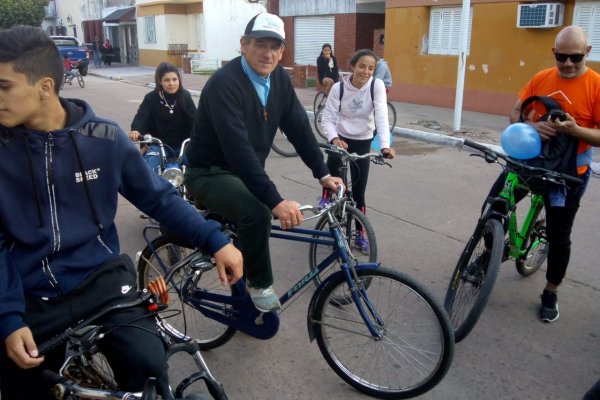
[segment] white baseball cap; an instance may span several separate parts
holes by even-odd
[[[253,17],[249,22],[246,27],[244,35],[249,37],[258,38],[274,38],[279,40],[285,44],[285,38],[284,23],[278,16],[268,13],[260,13]]]

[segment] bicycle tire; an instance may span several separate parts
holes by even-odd
[[[314,125],[318,135],[327,141],[327,138],[323,130],[321,123],[324,108],[320,108],[317,112],[314,113]]]
[[[327,94],[320,90],[316,93],[313,103],[313,112],[317,113],[316,112],[325,106],[325,103],[327,98]]]
[[[71,358],[67,364],[63,367],[61,375],[76,385],[97,389],[114,391],[118,391],[119,387],[114,376],[113,371],[104,355],[97,350],[87,351],[79,356]],[[73,395],[73,399],[83,399],[87,397],[77,395]]]
[[[278,129],[275,135],[274,140],[271,147],[277,153],[282,156],[287,157],[294,157],[298,156],[298,154],[293,146],[289,140],[288,140],[286,135],[279,129]]]
[[[236,330],[221,323],[206,317],[199,311],[182,299],[175,288],[179,287],[187,275],[187,268],[183,268],[180,274],[175,274],[172,281],[168,282],[171,302],[168,309],[159,315],[163,320],[180,332],[193,338],[202,350],[209,350],[220,346],[227,342],[235,334]],[[154,239],[150,244],[155,250],[154,253],[149,245],[143,250],[138,263],[138,283],[140,288],[146,287],[149,282],[159,276],[165,274],[156,258],[158,256],[169,267],[195,250],[177,245],[161,235]],[[227,289],[222,287],[216,267],[208,271],[204,271],[199,279],[198,285],[211,291],[219,293],[234,292],[234,287]],[[174,315],[174,310],[179,310],[178,314]]]
[[[525,277],[530,276],[538,270],[546,260],[548,253],[548,243],[546,235],[546,216],[545,209],[541,208],[532,225],[529,233],[525,239],[523,245],[527,249],[523,257],[515,260],[516,268],[519,274]]]
[[[81,74],[80,73],[76,73],[77,80],[80,87],[83,88],[85,87],[85,83],[83,78]]]
[[[481,315],[491,294],[502,260],[504,245],[504,231],[501,223],[494,219],[487,219],[483,225],[479,224],[463,251],[454,271],[445,297],[444,306],[454,327],[454,335],[457,343],[464,339],[474,327]],[[491,249],[484,257],[485,246],[484,239],[488,236],[488,243],[493,244]]]
[[[374,322],[383,338],[374,338],[369,332],[355,304],[335,304],[334,298],[351,296],[343,273],[326,281],[317,298],[314,311],[314,333],[320,350],[329,365],[343,380],[363,393],[383,399],[405,399],[425,393],[441,381],[450,367],[454,351],[454,341],[452,327],[444,310],[434,299],[427,289],[407,275],[385,268],[355,270],[359,279],[354,282],[360,290],[356,291],[364,308],[367,300],[374,310],[369,316],[376,314],[384,319],[383,326]],[[359,282],[369,281],[368,289]]]
[[[395,126],[397,121],[397,114],[396,110],[394,106],[391,102],[387,101],[388,115],[388,120],[389,124],[390,132],[393,132]]]
[[[359,263],[373,262],[377,262],[377,242],[373,227],[365,214],[353,206],[345,205],[345,216],[338,215],[338,219],[344,228],[344,232],[348,240],[350,249]],[[324,244],[311,243],[309,246],[309,270],[312,271],[328,256],[333,252],[332,247]],[[360,233],[357,229],[356,224],[356,220],[363,228],[363,236],[369,241],[369,254],[364,254],[358,249],[354,247],[355,241]],[[321,282],[321,276],[328,276],[334,270],[338,269],[342,261],[339,259],[312,280],[317,287]],[[313,229],[321,231],[328,231],[329,227],[327,215],[322,215]],[[312,237],[317,238],[317,234]]]

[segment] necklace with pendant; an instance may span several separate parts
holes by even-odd
[[[176,104],[177,100],[172,104],[174,105],[169,105],[169,104],[164,96],[163,91],[160,91],[159,93],[161,98],[164,102],[165,107],[169,109],[169,113],[172,114],[173,114],[174,111],[173,110]]]

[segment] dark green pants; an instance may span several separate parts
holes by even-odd
[[[265,288],[273,284],[273,279],[269,246],[269,239],[272,217],[271,210],[251,193],[237,176],[219,167],[209,168],[187,168],[185,175],[185,184],[187,189],[196,201],[210,210],[215,212],[236,225],[240,250],[244,258],[244,275],[252,287]]]

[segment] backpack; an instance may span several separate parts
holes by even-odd
[[[570,135],[558,133],[555,137],[548,140],[543,141],[541,151],[539,156],[529,160],[522,160],[523,163],[534,167],[538,167],[563,173],[577,177],[577,166],[576,162],[578,145],[578,140]],[[525,113],[528,107],[535,102],[541,103],[547,111],[538,121],[545,121],[557,119],[564,120],[565,116],[559,104],[552,98],[545,96],[532,96],[523,101],[518,122],[523,122],[526,120]],[[541,179],[529,179],[528,184],[534,192],[545,194],[549,188]]]

